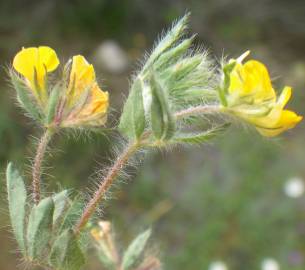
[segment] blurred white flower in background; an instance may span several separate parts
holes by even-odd
[[[292,177],[294,178],[290,178],[285,184],[284,187],[284,191],[287,196],[292,198],[296,198],[301,196],[303,195],[305,190],[304,181],[302,178],[298,177]]]
[[[274,259],[270,258],[267,258],[262,261],[261,269],[264,270],[280,270],[280,266],[278,262]]]
[[[216,262],[212,262],[209,267],[208,270],[228,270],[228,269],[225,263],[220,261],[214,261]]]
[[[101,44],[96,50],[95,54],[96,64],[107,70],[107,71],[111,73],[115,73],[115,74],[124,72],[128,68],[129,62],[129,61],[128,57],[124,50],[120,47],[118,43],[112,40],[107,40],[101,43]]]

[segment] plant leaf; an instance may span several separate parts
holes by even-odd
[[[181,37],[184,33],[187,27],[187,23],[189,19],[190,13],[188,13],[185,15],[176,23],[173,26],[161,40],[158,44],[154,49],[143,68],[143,72],[146,72],[147,69],[150,69],[152,64],[165,52],[173,46],[175,45],[175,44]]]
[[[176,46],[172,48],[160,55],[159,59],[157,60],[153,66],[155,70],[160,70],[160,71],[168,66],[173,63],[177,62],[177,60],[183,56],[187,51],[190,47],[192,43],[195,36],[192,37],[184,40]]]
[[[132,242],[127,249],[123,257],[122,266],[123,270],[128,270],[135,266],[139,261],[139,260],[143,253],[148,240],[150,237],[151,233],[151,229],[149,229],[144,232],[138,235]]]
[[[115,264],[112,260],[112,259],[107,256],[100,247],[99,249],[98,247],[97,254],[97,255],[100,261],[104,266],[107,269],[112,270],[116,269]]]
[[[152,71],[152,75],[150,80],[151,92],[152,96],[151,109],[151,123],[152,129],[154,136],[158,139],[168,139],[172,137],[175,131],[175,121],[170,110],[169,102],[166,96],[166,93],[163,86],[160,81]]]
[[[26,200],[27,196],[25,185],[23,179],[20,174],[16,167],[15,167],[13,163],[9,163],[7,167],[7,174],[6,172],[7,180],[7,191],[8,195],[9,211],[12,227],[18,244],[21,251],[25,254],[24,226],[25,222]]]
[[[132,139],[136,138],[138,139],[142,134],[144,130],[145,126],[145,115],[142,91],[143,93],[143,82],[140,78],[136,78],[131,88],[129,96],[125,104],[122,115],[120,121],[119,127],[120,131],[128,137]]]
[[[80,214],[81,216],[84,205],[84,201],[80,198],[75,198],[71,204],[70,202],[70,206],[65,213],[65,215],[64,217],[59,231],[62,232],[66,230],[66,229],[70,229],[73,227],[80,217]]]
[[[59,270],[77,270],[81,268],[85,263],[85,258],[78,244],[78,242],[72,230],[67,229],[63,232],[55,241],[52,247],[50,255],[49,260],[52,266]]]
[[[50,239],[52,235],[52,231],[54,208],[54,203],[52,198],[49,197],[42,200],[38,205],[34,205],[30,213],[27,231],[27,238],[28,254],[30,258],[34,260],[38,258],[43,256],[46,251]]]
[[[69,194],[68,190],[64,190],[52,196],[54,203],[53,223],[53,225],[55,225],[57,224],[59,219],[61,218],[67,207],[69,203]]]

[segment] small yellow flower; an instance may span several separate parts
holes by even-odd
[[[92,228],[90,232],[92,237],[95,241],[98,247],[102,250],[104,254],[109,260],[113,262],[117,262],[119,258],[118,257],[117,249],[116,248],[114,238],[112,232],[112,226],[110,222],[106,221],[100,221],[99,223],[99,227],[97,228]]]
[[[96,81],[94,69],[92,65],[88,63],[84,57],[80,55],[72,57],[72,63],[67,90],[67,107],[66,109],[69,113],[61,125],[68,127],[73,126],[87,125],[96,126],[104,124],[106,120],[106,115],[109,105],[109,100],[108,93],[101,90]]]
[[[26,80],[26,82],[38,100],[45,102],[47,98],[46,81],[46,77],[47,73],[54,71],[58,66],[60,64],[55,51],[49,47],[45,46],[36,47],[24,48],[19,52],[18,52],[13,61],[13,66],[17,72],[19,72]]]
[[[106,237],[108,237],[111,233],[111,229],[112,225],[111,222],[107,221],[101,221],[97,224],[99,224],[99,228],[92,228],[90,232],[92,236],[97,242],[101,241]]]
[[[250,53],[247,52],[235,60],[230,60],[235,64],[229,76],[229,86],[226,90],[226,105],[224,109],[237,116],[254,125],[259,132],[264,136],[271,137],[279,134],[288,129],[293,128],[296,124],[302,120],[302,116],[298,116],[295,112],[283,109],[291,97],[291,88],[286,86],[278,98],[272,86],[268,71],[264,64],[258,61],[252,60],[248,61],[244,64],[242,64],[243,59]]]

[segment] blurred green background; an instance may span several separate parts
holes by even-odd
[[[180,148],[167,152],[150,154],[138,171],[136,178],[128,181],[128,185],[122,184],[114,193],[114,199],[105,203],[103,218],[113,221],[123,245],[147,226],[152,225],[154,230],[153,244],[159,251],[165,269],[208,269],[213,261],[223,261],[230,270],[261,269],[262,261],[271,257],[279,263],[280,269],[299,270],[305,269],[305,198],[303,194],[305,173],[304,126],[302,122],[297,128],[276,139],[268,140],[238,125],[232,128],[221,138],[210,145],[199,148]],[[142,54],[151,48],[159,33],[187,11],[191,11],[190,31],[199,33],[196,42],[202,44],[219,60],[224,54],[234,58],[250,48],[253,57],[262,61],[269,67],[276,86],[292,85],[294,89],[293,101],[289,105],[301,114],[305,114],[305,0],[187,0],[157,0],[153,1],[137,0],[39,0],[35,1],[19,0],[0,0],[0,57],[1,61],[0,82],[0,168],[3,173],[8,160],[18,161],[21,166],[25,162],[24,170],[28,173],[33,150],[31,144],[42,131],[25,117],[15,103],[14,94],[7,79],[5,68],[10,65],[15,54],[21,47],[45,45],[53,47],[63,62],[75,54],[83,53],[96,67],[98,76],[105,88],[109,91],[114,112],[111,122],[115,123],[128,90],[128,77],[139,65]],[[104,136],[93,134],[89,137],[67,136],[55,138],[52,144],[55,149],[50,158],[46,178],[52,188],[59,187],[85,189],[93,186],[87,179],[99,165],[107,164],[115,141]],[[5,198],[4,174],[2,174],[0,268],[7,270],[15,269],[20,262],[15,251],[15,244],[9,231]],[[90,269],[103,269],[94,261],[90,263]]]

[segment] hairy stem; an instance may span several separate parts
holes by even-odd
[[[191,107],[180,111],[175,113],[175,117],[178,119],[181,119],[192,115],[205,114],[209,114],[222,111],[221,110],[221,107],[218,105],[198,105],[200,106]]]
[[[111,186],[114,181],[121,171],[126,165],[130,157],[138,150],[143,146],[144,141],[151,133],[147,131],[143,133],[142,138],[137,142],[129,144],[108,170],[106,176],[100,180],[100,184],[98,189],[93,196],[86,206],[79,221],[76,226],[74,231],[77,236],[87,223],[92,215],[95,211],[99,203],[104,197],[105,194]],[[208,113],[212,113],[220,111],[220,107],[217,105],[203,105],[189,108],[175,113],[175,118],[180,119],[192,115]]]
[[[75,229],[75,234],[79,234],[81,230],[86,224],[92,215],[95,211],[99,203],[104,197],[105,194],[111,186],[113,182],[128,162],[129,158],[140,148],[140,144],[137,142],[128,145],[122,153],[122,154],[118,156],[116,160],[113,164],[109,169],[107,173],[105,178],[101,179],[100,184],[98,190],[94,194],[90,201],[88,203]]]
[[[51,131],[47,129],[44,133],[39,142],[38,145],[35,156],[32,171],[32,183],[33,197],[35,204],[38,204],[40,200],[40,196],[41,190],[40,191],[41,179],[42,169],[41,169],[44,158],[48,144],[52,136],[52,132]]]

